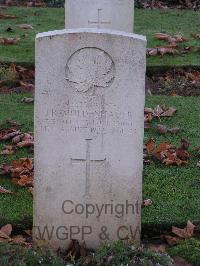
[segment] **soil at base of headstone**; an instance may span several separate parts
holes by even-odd
[[[158,95],[181,96],[200,96],[200,70],[188,69],[187,70],[175,68],[176,69],[172,69],[165,71],[147,71],[146,82],[146,95]],[[33,68],[26,68],[19,66],[15,66],[14,70],[17,71],[17,79],[15,73],[14,74],[15,79],[14,82],[9,80],[10,85],[5,84],[6,82],[2,83],[0,78],[0,94],[18,93],[29,92],[34,93],[34,72]]]
[[[200,8],[200,1],[198,0],[135,0],[135,6],[138,8],[157,9],[169,9],[167,8],[174,9],[188,9],[199,10]]]
[[[0,0],[0,5],[9,6],[19,6],[36,7],[46,7],[46,3],[42,0]]]
[[[147,72],[146,81],[146,94],[149,95],[159,95],[180,96],[200,96],[200,71],[196,70],[192,70],[188,69],[189,70],[179,69],[172,69],[161,73],[159,72],[155,72],[152,74],[148,74]]]

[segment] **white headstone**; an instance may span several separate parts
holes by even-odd
[[[143,144],[143,115],[145,91],[145,51],[146,41],[145,37],[133,34],[105,30],[83,29],[75,30],[65,30],[38,34],[36,41],[36,88],[35,111],[35,196],[34,219],[34,237],[38,244],[45,244],[54,248],[67,247],[71,239],[85,241],[88,248],[95,248],[104,242],[130,237],[138,242],[140,238],[140,211],[142,192]]]
[[[106,29],[110,29],[128,32],[133,32],[134,16],[134,0],[66,0],[65,5],[65,26],[67,29],[80,28],[91,28]]]

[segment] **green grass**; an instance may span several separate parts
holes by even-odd
[[[16,227],[25,228],[29,228],[32,224],[32,197],[31,193],[24,188],[20,188],[11,184],[9,176],[4,178],[0,177],[0,185],[7,188],[16,193],[15,195],[0,194],[0,226],[7,223],[11,223]],[[0,95],[0,124],[7,119],[12,119],[24,125],[22,129],[25,132],[33,132],[33,105],[24,104],[19,101],[26,95],[24,94],[15,94],[11,95]],[[32,155],[27,153],[27,149],[24,148],[19,150],[16,155],[12,155],[6,156],[0,155],[0,165],[4,164],[8,164],[14,160],[24,157],[32,158]],[[0,148],[6,143],[0,143]]]
[[[22,37],[18,45],[6,46],[0,45],[0,61],[7,62],[29,63],[34,64],[34,41],[36,33],[46,31],[64,28],[64,9],[36,8],[22,8],[10,7],[2,11],[11,14],[15,15],[19,18],[5,20],[1,19],[0,24],[0,37]],[[135,32],[147,36],[148,43],[148,47],[152,47],[162,45],[163,41],[158,41],[153,38],[155,32],[165,32],[171,34],[182,34],[189,39],[191,33],[199,33],[200,23],[200,12],[196,11],[186,10],[182,11],[178,10],[151,10],[135,9]],[[147,64],[149,66],[200,66],[200,53],[191,52],[186,55],[172,56],[167,55],[162,58],[158,56],[147,58]],[[35,30],[23,30],[18,28],[17,24],[27,23],[33,25]],[[183,45],[189,45],[200,46],[200,40],[191,40]],[[9,33],[5,30],[9,27],[13,28],[13,32]],[[28,37],[23,37],[24,33],[28,33]]]
[[[158,46],[165,45],[165,42],[154,39],[154,34],[157,32],[162,32],[173,35],[180,34],[189,39],[190,38],[189,42],[184,42],[181,46],[196,46],[200,47],[200,40],[196,40],[191,38],[191,34],[199,33],[200,23],[200,11],[182,10],[144,10],[140,9],[135,11],[135,32],[146,35],[148,43],[147,44],[148,47],[154,47]],[[172,66],[170,67],[178,66],[200,66],[200,53],[194,52],[190,52],[186,55],[181,55],[175,56],[165,55],[162,59],[158,56],[154,57],[149,57],[147,60],[147,66]]]
[[[168,251],[170,255],[174,257],[177,256],[181,257],[185,259],[193,265],[191,266],[199,266],[200,264],[200,241],[195,239],[189,239],[182,242],[182,243],[176,246],[169,249]]]
[[[0,265],[3,266],[28,266],[26,265],[32,266],[36,265],[49,266],[65,266],[64,261],[51,252],[46,250],[36,249],[32,249],[23,247],[20,245],[6,244],[0,243]]]
[[[51,30],[60,29],[64,28],[64,9],[48,8],[18,8],[14,7],[12,8],[8,7],[10,8],[2,11],[8,14],[12,14],[17,16],[17,19],[1,19],[0,24],[0,37],[20,37],[21,39],[18,45],[10,45],[6,46],[0,45],[0,61],[7,62],[31,63],[32,65],[34,62],[34,47],[35,37],[37,33]],[[33,29],[25,30],[18,27],[19,24],[30,24],[35,28]],[[10,27],[13,29],[13,32],[6,32],[6,29]],[[27,33],[29,35],[24,38],[23,35]]]
[[[187,166],[165,166],[158,162],[152,162],[151,164],[144,167],[144,172],[143,197],[152,199],[153,205],[143,209],[142,222],[144,227],[154,225],[156,231],[161,227],[167,227],[176,224],[185,224],[188,219],[196,223],[200,223],[200,204],[199,206],[200,196],[199,192],[200,186],[200,170],[196,165],[199,159],[195,157],[194,147],[200,146],[200,97],[184,97],[154,96],[148,98],[146,105],[153,107],[157,105],[175,106],[178,111],[174,117],[170,118],[162,118],[161,121],[152,122],[155,127],[158,123],[166,125],[169,127],[179,127],[183,130],[175,136],[170,134],[159,136],[154,128],[146,131],[145,138],[145,142],[149,137],[153,137],[156,141],[156,143],[160,143],[164,141],[170,141],[178,147],[182,137],[186,139],[191,143],[189,150],[191,157]]]
[[[177,114],[171,118],[162,118],[162,120],[153,122],[153,126],[160,122],[170,127],[177,126],[183,130],[175,136],[169,135],[163,136],[159,136],[154,129],[148,130],[145,134],[145,140],[152,136],[159,143],[165,140],[170,140],[173,144],[178,145],[181,138],[185,138],[190,141],[191,145],[189,150],[192,156],[188,165],[184,167],[169,166],[165,166],[158,162],[153,162],[149,165],[145,165],[144,172],[143,197],[153,199],[153,205],[143,209],[142,218],[143,228],[154,227],[159,230],[159,225],[164,228],[168,226],[175,225],[185,224],[188,219],[192,220],[195,223],[200,224],[200,195],[199,191],[200,187],[200,169],[196,167],[197,159],[193,150],[194,147],[200,146],[200,134],[199,130],[200,124],[200,97],[186,97],[151,96],[147,98],[146,106],[153,107],[159,105],[175,106],[178,110]],[[11,223],[16,226],[24,228],[30,226],[32,219],[32,198],[29,192],[25,189],[18,188],[10,184],[10,178],[0,178],[0,185],[17,192],[17,195],[0,195],[0,226],[7,223]],[[20,103],[20,99],[24,97],[24,94],[0,95],[0,122],[9,118],[24,124],[23,131],[33,131],[33,105],[24,104]],[[27,156],[31,157],[26,150],[21,150],[15,156],[0,156],[0,164],[11,162],[13,159]]]

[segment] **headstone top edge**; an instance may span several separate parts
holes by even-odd
[[[36,40],[38,40],[42,38],[49,37],[61,36],[62,35],[72,33],[96,33],[109,34],[119,36],[127,37],[131,37],[140,41],[142,41],[146,42],[146,36],[133,33],[123,32],[125,31],[119,31],[107,29],[101,29],[83,28],[79,28],[77,29],[69,29],[57,30],[40,33],[39,32],[36,36]]]

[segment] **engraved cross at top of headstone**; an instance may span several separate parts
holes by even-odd
[[[110,24],[112,23],[109,21],[103,21],[102,18],[102,13],[103,9],[98,9],[98,16],[97,21],[90,21],[89,19],[88,24],[93,24],[97,25],[97,28],[100,29],[101,27],[101,25]]]
[[[105,29],[121,31],[129,32],[133,33],[134,15],[134,0],[65,0],[66,4],[65,5],[65,25],[66,29],[89,28]]]
[[[74,162],[81,162],[85,163],[85,194],[84,196],[90,196],[90,186],[91,170],[91,162],[101,162],[101,163],[106,161],[106,158],[102,160],[100,159],[96,160],[92,160],[91,157],[90,150],[90,144],[92,140],[93,139],[86,139],[86,159],[75,159],[71,158],[71,161]]]

